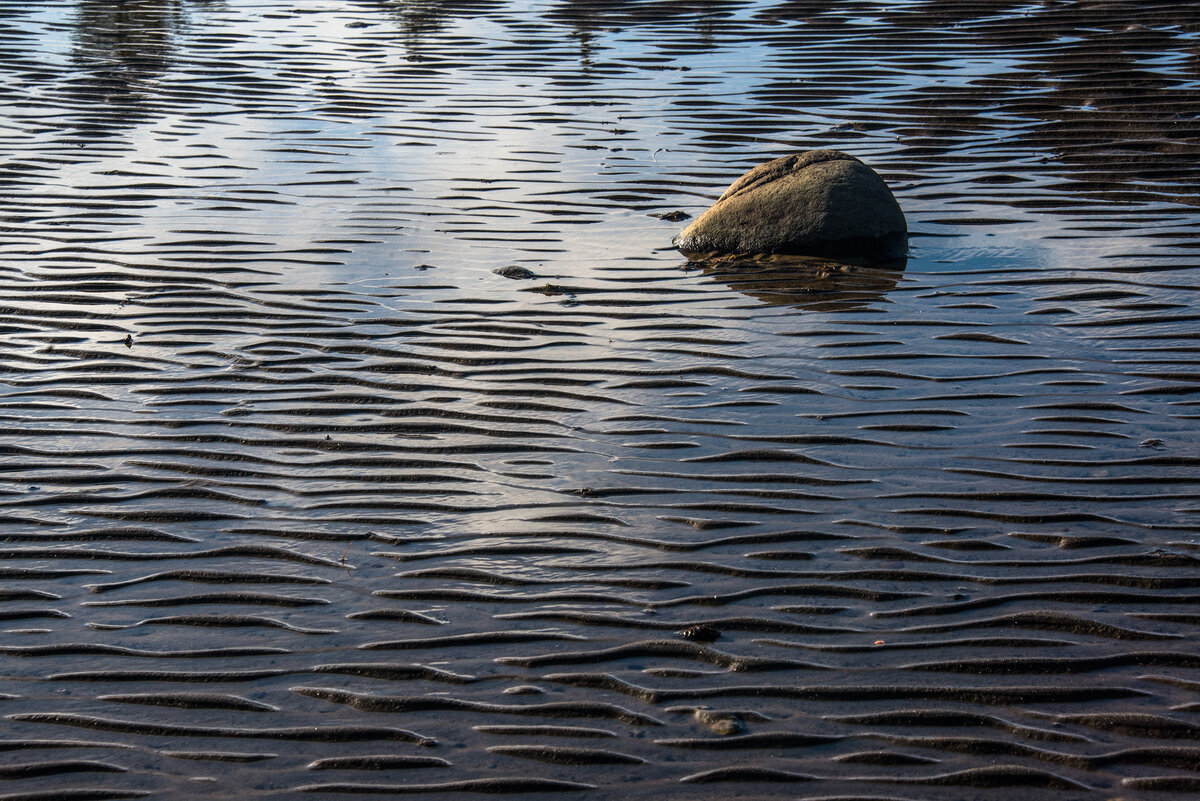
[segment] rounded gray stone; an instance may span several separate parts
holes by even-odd
[[[674,245],[686,253],[781,253],[881,261],[902,258],[907,254],[907,227],[903,213],[889,188],[880,176],[855,157],[835,150],[815,150],[787,156],[757,166],[735,181],[715,203],[676,237]]]
[[[505,267],[495,269],[491,272],[500,276],[516,280],[529,279],[537,277],[534,272],[526,268],[515,265],[510,265]]]

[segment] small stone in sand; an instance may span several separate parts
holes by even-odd
[[[721,634],[720,630],[712,626],[701,624],[697,624],[688,627],[678,632],[678,636],[686,640],[697,642],[713,642],[720,638]]]
[[[505,267],[493,270],[493,273],[511,279],[529,279],[537,277],[535,273],[526,268],[515,265],[510,265]]]

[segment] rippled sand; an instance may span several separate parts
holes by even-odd
[[[1200,10],[1190,3],[457,2],[113,2],[0,3],[0,556],[0,799],[466,797],[479,793],[598,799],[1173,799],[1200,790],[1200,435],[1200,239]],[[670,238],[753,163],[809,147],[840,147],[873,165],[895,189],[913,233],[906,270],[875,270],[779,259],[687,262]]]

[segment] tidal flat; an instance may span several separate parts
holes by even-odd
[[[1200,6],[1189,2],[817,2],[813,0],[391,0],[0,0],[0,800],[565,797],[583,799],[975,801],[1192,798],[1200,785]],[[903,268],[848,268],[775,257],[698,262],[672,248],[672,238],[754,164],[817,147],[847,151],[884,176],[908,218],[909,252]]]

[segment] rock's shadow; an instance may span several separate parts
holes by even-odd
[[[855,264],[819,257],[778,254],[746,255],[693,256],[685,268],[699,270],[713,282],[720,282],[767,305],[790,306],[809,311],[844,311],[866,308],[885,299],[886,294],[899,284],[908,260],[902,258],[882,264]]]

